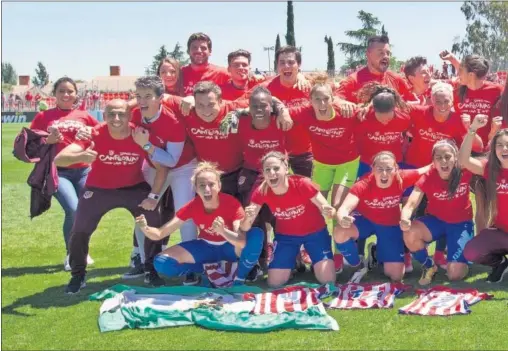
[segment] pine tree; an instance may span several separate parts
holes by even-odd
[[[1,82],[4,84],[16,85],[17,81],[17,76],[16,72],[14,68],[10,63],[6,62],[6,63],[2,62],[1,65]]]
[[[169,57],[173,58],[179,62],[181,66],[187,65],[190,61],[188,57],[186,57],[186,53],[182,50],[182,46],[177,42],[172,52],[169,53]]]
[[[169,53],[166,49],[164,44],[160,48],[158,53],[153,57],[153,61],[151,66],[150,69],[150,73],[154,75],[158,75],[157,69],[160,62],[162,60],[168,57]]]
[[[288,1],[287,4],[287,32],[285,37],[286,39],[286,44],[289,45],[296,47],[295,33],[294,30],[294,17],[293,6],[292,1]]]
[[[277,72],[277,61],[276,54],[279,49],[280,49],[281,45],[280,38],[279,34],[277,34],[275,48],[274,68],[274,72]]]
[[[330,77],[334,77],[335,73],[335,60],[334,49],[332,39],[331,37],[325,36],[324,40],[327,45],[327,54],[328,58],[327,65],[327,70],[328,74]]]
[[[49,76],[45,67],[42,63],[43,62],[38,62],[35,71],[35,75],[32,79],[32,84],[36,86],[41,88],[45,86],[49,83]]]

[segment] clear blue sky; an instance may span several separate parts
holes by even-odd
[[[3,2],[2,7],[2,61],[11,62],[19,75],[28,74],[33,76],[37,61],[42,61],[47,68],[51,81],[65,75],[78,79],[90,80],[97,76],[109,75],[109,65],[120,65],[122,75],[142,75],[146,66],[150,64],[159,47],[164,44],[171,50],[177,41],[185,47],[187,39],[191,33],[201,31],[210,35],[213,42],[211,62],[220,65],[227,66],[227,53],[240,48],[249,50],[252,54],[252,69],[268,70],[268,57],[262,46],[273,46],[278,32],[284,46],[286,27],[286,2],[160,3],[102,3],[98,2],[82,3],[27,3]],[[389,34],[395,56],[403,60],[416,55],[425,55],[432,64],[441,64],[437,54],[443,49],[450,49],[455,36],[462,36],[465,32],[466,21],[460,9],[462,2],[347,2],[294,2],[296,44],[303,47],[302,70],[326,69],[327,51],[323,36],[330,35],[335,43],[339,41],[349,41],[343,32],[359,28],[360,22],[356,17],[360,9],[372,13],[381,20]],[[336,68],[340,67],[345,57],[336,47]]]

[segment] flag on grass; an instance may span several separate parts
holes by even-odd
[[[382,308],[392,308],[394,303],[395,297],[411,287],[400,283],[368,284],[359,284],[349,283],[342,285],[337,285],[337,291],[333,293],[334,298],[326,305],[327,308],[338,309],[359,309]]]
[[[453,289],[441,286],[437,286],[427,290],[420,289],[416,291],[418,298],[411,303],[399,309],[399,314],[431,316],[447,316],[461,314],[469,314],[471,311],[469,307],[483,300],[490,299],[494,296],[486,293],[481,293],[474,289]]]
[[[109,289],[91,296],[90,300],[104,300],[100,310],[99,327],[102,332],[126,329],[146,329],[190,325],[194,324],[211,329],[250,332],[264,332],[285,329],[339,330],[337,322],[327,314],[316,293],[319,289],[310,289],[305,286],[292,288],[284,293],[267,293],[256,287],[236,287],[224,289],[215,289],[187,286],[165,287],[155,289],[117,285]],[[276,296],[274,307],[279,312],[272,312],[271,305],[262,312],[259,307],[262,301],[273,301],[273,296]]]

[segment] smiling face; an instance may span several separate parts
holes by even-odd
[[[261,124],[265,124],[270,121],[271,115],[271,111],[272,97],[262,91],[251,96],[249,106],[249,111],[252,117],[254,125]]]
[[[280,76],[281,83],[284,85],[294,85],[297,80],[297,74],[298,76],[300,66],[297,61],[295,53],[280,53],[277,64],[277,69]]]
[[[502,134],[494,141],[495,151],[497,157],[501,164],[501,168],[507,169],[508,167],[508,130],[506,133]]]
[[[333,109],[332,103],[333,99],[331,95],[330,90],[323,86],[316,89],[313,93],[311,97],[311,103],[313,107],[315,114],[317,118],[326,119],[331,117]]]
[[[430,71],[427,65],[425,64],[426,65],[421,65],[416,68],[414,76],[408,76],[408,78],[411,83],[414,87],[423,91],[427,90],[429,87],[431,79],[431,76]]]
[[[246,82],[249,78],[250,64],[248,58],[244,56],[237,56],[231,60],[228,66],[228,71],[230,74],[233,82]]]
[[[176,85],[178,78],[178,72],[176,68],[170,63],[168,62],[164,62],[161,66],[159,70],[159,76],[162,80],[166,89],[170,90]]]
[[[57,87],[55,92],[56,104],[60,109],[68,110],[71,109],[77,98],[77,92],[73,84],[65,81],[60,83]]]
[[[204,65],[208,64],[208,60],[211,54],[211,51],[208,46],[208,42],[205,40],[195,40],[191,42],[188,53],[192,64],[198,66]]]
[[[216,119],[220,111],[220,104],[221,100],[217,98],[217,95],[213,92],[209,92],[207,93],[199,93],[195,94],[195,111],[198,116],[203,120],[207,122],[210,122]]]
[[[366,54],[368,63],[370,67],[379,73],[383,73],[387,71],[390,63],[390,59],[391,55],[390,46],[387,42],[386,44],[379,42],[371,43],[371,44],[367,50]]]
[[[450,112],[453,105],[453,97],[451,93],[443,90],[435,92],[432,96],[433,112],[435,117],[442,117],[447,116]]]
[[[108,126],[109,131],[114,134],[118,134],[128,132],[129,128],[129,121],[130,117],[127,111],[127,103],[123,100],[113,100],[108,103],[105,109],[104,114],[104,119]]]
[[[268,157],[263,163],[263,176],[268,185],[272,190],[283,189],[286,187],[286,178],[288,174],[288,170],[287,166],[283,161],[276,157]]]
[[[373,165],[372,172],[374,176],[376,181],[376,185],[380,188],[389,188],[392,184],[398,169],[398,166],[394,158],[388,155],[381,155],[376,161]]]
[[[195,186],[197,194],[202,200],[206,207],[217,202],[219,194],[221,187],[221,183],[219,178],[216,173],[209,171],[203,171],[196,176]]]
[[[455,153],[453,148],[449,145],[444,144],[434,148],[433,155],[433,165],[437,170],[440,177],[445,180],[449,179],[452,171],[457,163],[457,156]]]
[[[150,118],[156,115],[160,108],[160,98],[156,96],[156,94],[153,89],[145,88],[136,88],[136,92],[135,94],[137,103],[140,109],[142,116]]]

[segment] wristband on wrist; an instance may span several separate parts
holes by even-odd
[[[157,194],[153,193],[149,193],[148,198],[155,200],[159,200],[160,198],[161,197]]]

